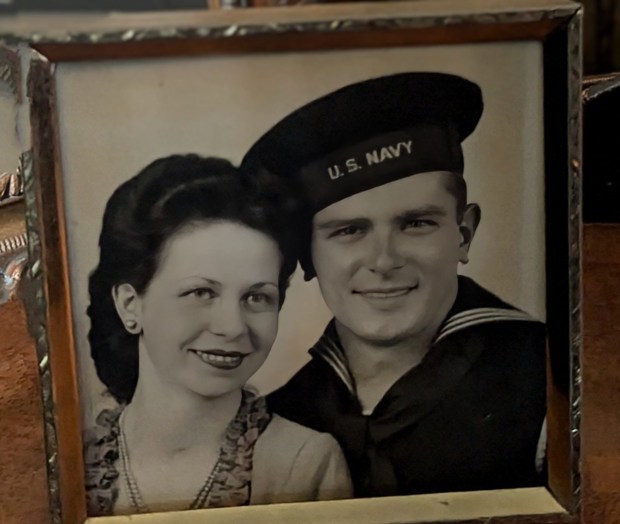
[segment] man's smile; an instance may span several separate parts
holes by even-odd
[[[397,287],[379,287],[358,289],[353,291],[354,294],[358,294],[369,299],[386,299],[395,298],[407,295],[409,293],[418,287],[416,286],[399,286]]]

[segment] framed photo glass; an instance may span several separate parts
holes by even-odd
[[[510,517],[510,522],[572,522],[579,506],[580,203],[580,10],[576,3],[533,0],[526,2],[390,2],[194,13],[113,15],[87,18],[78,31],[22,38],[36,54],[28,70],[33,161],[26,171],[32,325],[39,353],[45,411],[50,493],[55,522],[236,522],[243,519],[259,522],[438,522]]]

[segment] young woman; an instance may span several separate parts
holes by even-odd
[[[88,336],[98,375],[119,404],[118,409],[102,411],[87,436],[85,457],[89,514],[102,515],[339,498],[351,496],[350,479],[342,453],[332,436],[310,430],[268,412],[264,399],[243,388],[247,380],[263,364],[276,337],[279,312],[296,259],[285,200],[275,186],[256,174],[244,176],[226,160],[177,155],[157,160],[115,190],[106,207],[100,239],[100,260],[89,281],[91,329]]]

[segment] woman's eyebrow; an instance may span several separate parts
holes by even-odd
[[[189,281],[190,280],[194,281],[196,280],[200,280],[209,285],[214,286],[214,287],[221,286],[221,283],[215,280],[199,275],[192,275],[184,277],[183,277],[179,279],[179,282]]]
[[[250,286],[250,289],[259,289],[263,287],[269,286],[278,288],[278,284],[274,282],[268,281],[261,281]]]

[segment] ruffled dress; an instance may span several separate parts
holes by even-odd
[[[210,490],[208,494],[195,509],[210,507],[228,507],[248,505],[250,503],[254,448],[258,439],[270,422],[272,417],[266,406],[264,398],[244,390],[238,412],[228,427]],[[96,420],[96,426],[85,435],[85,461],[87,505],[88,516],[100,516],[113,515],[115,504],[118,498],[121,473],[119,442],[120,431],[119,418],[125,406],[102,410]]]

